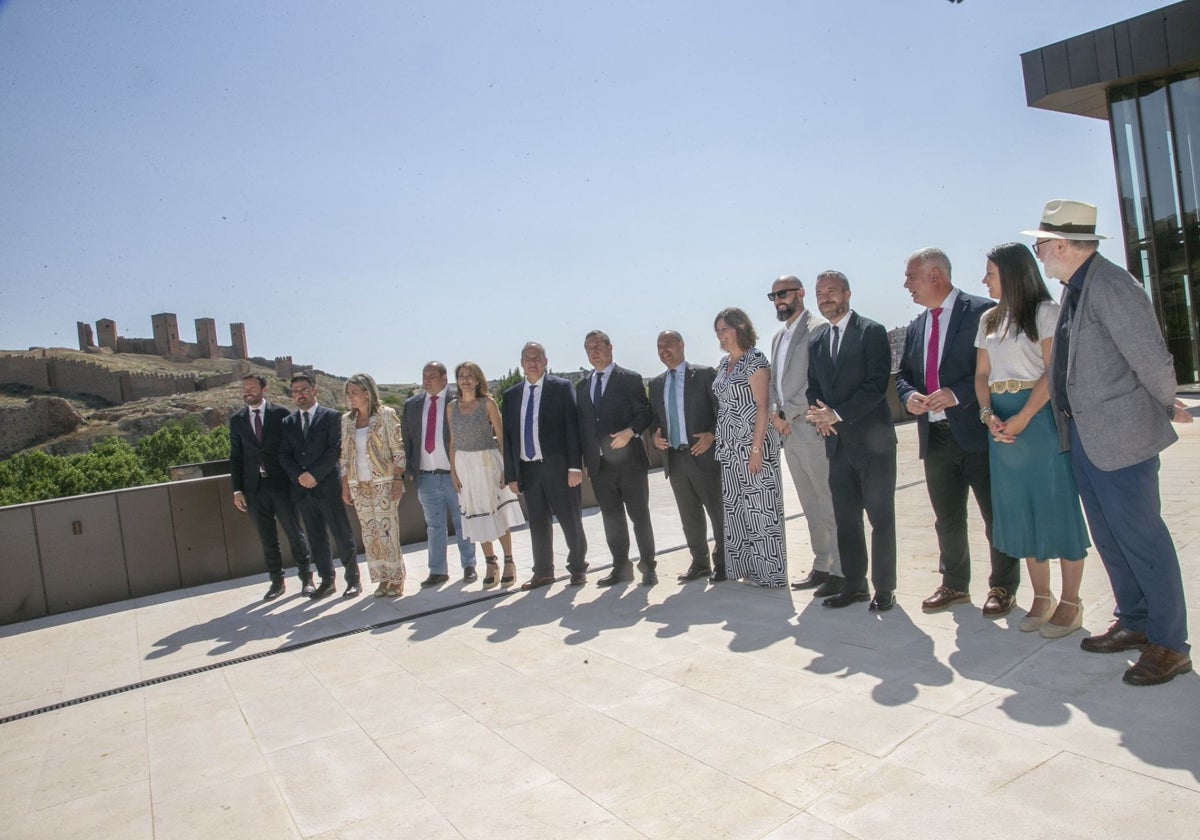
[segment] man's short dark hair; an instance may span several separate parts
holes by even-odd
[[[265,389],[267,385],[267,381],[264,376],[255,374],[247,374],[242,377],[242,381],[251,380],[257,381],[260,387]]]
[[[315,380],[312,375],[305,373],[297,373],[292,376],[290,383],[292,386],[298,381],[307,382],[310,387],[315,388],[316,384]]]

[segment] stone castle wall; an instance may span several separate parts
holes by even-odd
[[[231,383],[242,374],[241,365],[237,371],[200,377],[192,373],[171,374],[149,373],[114,370],[87,360],[48,358],[43,354],[35,352],[30,354],[13,354],[0,357],[0,384],[18,384],[38,390],[97,396],[114,405],[149,397],[165,396],[210,389]]]

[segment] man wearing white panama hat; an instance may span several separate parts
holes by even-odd
[[[1175,371],[1149,300],[1142,286],[1128,272],[1099,255],[1095,207],[1079,201],[1052,200],[1046,204],[1039,230],[1021,232],[1036,238],[1033,249],[1049,275],[1065,285],[1050,363],[1050,393],[1062,449],[1069,449],[1073,472],[1095,545],[1107,570],[1117,604],[1115,621],[1106,633],[1083,639],[1081,648],[1101,654],[1141,649],[1139,661],[1125,672],[1123,680],[1130,685],[1157,685],[1191,670],[1183,589],[1177,552],[1160,512],[1158,454],[1178,438],[1170,422],[1190,422],[1192,418],[1175,398]]]

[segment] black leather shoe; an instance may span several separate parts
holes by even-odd
[[[650,569],[647,571],[643,572],[642,579],[640,585],[643,586],[651,586],[655,585],[659,582],[657,574],[655,569]]]
[[[803,590],[815,588],[826,582],[829,577],[829,573],[825,571],[811,570],[805,578],[791,584],[791,588],[795,590]]]
[[[435,574],[431,573],[427,578],[420,583],[420,588],[428,588],[438,586],[448,582],[449,578],[448,574]]]
[[[314,585],[312,576],[308,575],[301,578],[302,583],[301,596],[312,597],[317,587]]]
[[[631,582],[634,578],[634,571],[631,563],[626,562],[613,565],[612,570],[609,575],[597,581],[597,586],[602,587],[609,587],[621,582]]]
[[[276,581],[272,581],[269,589],[262,599],[265,601],[270,601],[278,598],[284,594],[285,590],[285,583],[281,580]]]
[[[477,572],[475,566],[470,566],[464,569],[463,578],[464,583],[474,583],[478,578]]]
[[[717,566],[708,580],[712,583],[724,582],[728,580],[725,567],[723,566]]]
[[[843,577],[836,575],[829,575],[827,579],[819,586],[814,590],[812,594],[814,598],[824,598],[839,594],[842,591],[845,581]]]
[[[319,586],[314,589],[310,596],[314,600],[323,598],[336,593],[335,581],[331,578],[330,579],[322,580]]]
[[[707,567],[703,567],[691,566],[685,573],[678,575],[677,580],[682,583],[697,580],[708,577],[712,572],[711,568]]]
[[[355,581],[348,581],[345,589],[342,595],[343,598],[351,598],[356,597],[362,593],[361,583],[356,579]]]
[[[891,591],[881,590],[876,592],[871,601],[868,609],[871,611],[883,612],[892,609],[895,604],[894,594]]]
[[[577,587],[586,585],[586,570],[582,570],[580,571],[574,571],[570,573],[569,586]]]
[[[840,608],[845,607],[857,602],[870,601],[871,597],[869,592],[865,591],[849,592],[844,591],[834,596],[826,598],[822,601],[823,606],[834,608]]]

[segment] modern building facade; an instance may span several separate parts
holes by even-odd
[[[1021,55],[1028,104],[1033,107],[1109,120],[1121,211],[1126,263],[1133,276],[1141,280],[1153,302],[1181,384],[1200,383],[1200,0],[1185,1]]]

